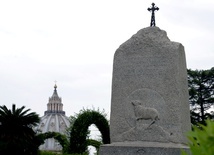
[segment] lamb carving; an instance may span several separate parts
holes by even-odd
[[[159,116],[158,111],[154,108],[144,107],[141,103],[140,101],[136,100],[131,102],[134,107],[134,110],[135,116],[137,120],[137,121],[142,119],[143,120],[152,120],[152,121],[147,128],[151,126],[153,124],[158,120],[159,120]]]

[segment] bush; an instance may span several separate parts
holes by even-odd
[[[98,150],[98,148],[101,143],[98,142],[94,143],[96,141],[87,141],[88,129],[91,124],[94,124],[98,128],[101,133],[102,137],[102,143],[105,144],[109,144],[110,142],[110,137],[109,124],[107,120],[104,115],[99,111],[91,110],[87,109],[89,110],[82,110],[78,115],[75,121],[74,122],[70,132],[70,144],[68,152],[71,153],[83,153],[87,152],[87,147],[89,144],[97,148]]]
[[[47,151],[40,151],[40,154],[38,155],[62,155],[60,154],[55,152]]]
[[[191,151],[192,155],[214,155],[214,121],[210,120],[207,120],[206,122],[206,126],[204,125],[194,126],[192,131],[189,132],[188,135],[190,151]],[[182,155],[187,155],[187,153],[183,151],[182,150]]]
[[[62,153],[62,154],[57,152],[45,151],[40,151],[40,154],[38,155],[88,155],[88,153],[76,154],[72,154]]]

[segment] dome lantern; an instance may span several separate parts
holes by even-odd
[[[55,83],[53,95],[49,98],[49,103],[47,105],[47,111],[45,111],[45,115],[48,114],[55,113],[59,113],[65,115],[65,111],[63,111],[63,106],[61,98],[58,96],[57,90],[57,86]]]

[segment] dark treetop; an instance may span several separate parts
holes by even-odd
[[[153,27],[151,26],[156,26],[155,21],[155,13],[154,13],[156,9],[158,12],[159,8],[157,7],[156,7],[154,3],[152,3],[152,7],[147,9],[149,10],[147,11],[152,11],[151,20],[150,26]]]

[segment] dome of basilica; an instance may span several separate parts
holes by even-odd
[[[44,112],[44,116],[42,116],[39,124],[36,129],[37,131],[41,133],[50,132],[58,132],[62,134],[66,134],[66,128],[68,128],[70,124],[69,122],[69,118],[65,115],[65,111],[63,111],[63,106],[61,98],[58,96],[57,91],[57,87],[55,84],[53,94],[49,99],[49,101],[47,105],[47,110]],[[51,139],[46,139],[44,144],[40,146],[39,150],[46,150],[57,151],[62,150],[62,148],[60,144],[53,138],[49,138]]]

